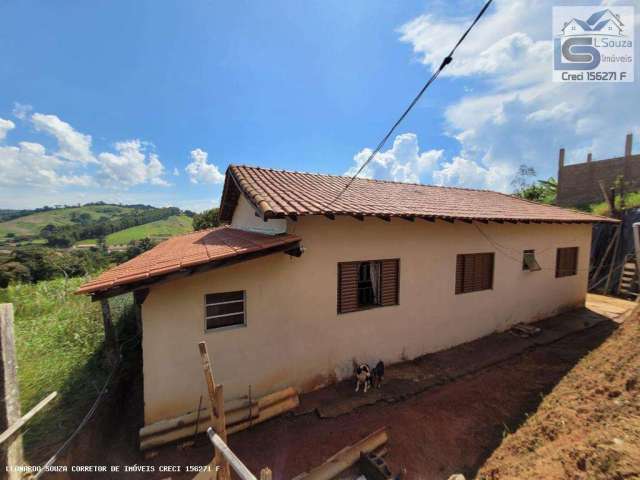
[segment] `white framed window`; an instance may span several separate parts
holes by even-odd
[[[246,296],[245,291],[233,291],[231,292],[213,293],[205,295],[205,330],[210,331],[230,327],[246,325]]]

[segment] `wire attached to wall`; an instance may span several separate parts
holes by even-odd
[[[411,102],[398,119],[378,144],[375,149],[352,177],[344,188],[340,191],[335,199],[331,203],[336,202],[347,190],[358,176],[377,154],[379,153],[395,130],[413,108],[428,88],[436,79],[448,64],[452,62],[454,53],[463,42],[491,4],[493,0],[488,0],[484,5],[470,25],[456,43],[450,52],[443,60],[438,69],[432,75]]]

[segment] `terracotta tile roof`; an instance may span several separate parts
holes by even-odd
[[[294,244],[302,239],[296,235],[284,235],[272,236],[259,233],[249,232],[227,227],[221,227],[213,229],[203,230],[184,235],[173,237],[161,243],[154,248],[126,262],[104,272],[96,278],[86,283],[79,288],[75,293],[91,293],[141,281],[196,266],[269,249],[275,247]]]
[[[415,216],[453,220],[570,222],[574,223],[617,222],[617,220],[558,207],[536,203],[493,191],[445,187],[365,179],[356,179],[348,190],[336,201],[337,196],[349,181],[349,177],[295,172],[233,165],[228,168],[221,203],[221,220],[230,221],[241,190],[264,218],[310,215],[326,215]]]

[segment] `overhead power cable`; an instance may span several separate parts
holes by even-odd
[[[351,185],[358,176],[384,146],[397,127],[404,119],[416,104],[427,89],[436,79],[443,70],[453,59],[453,55],[488,8],[493,0],[488,0],[479,12],[473,21],[459,39],[450,52],[443,60],[438,69],[432,75],[418,93],[394,124],[378,144],[375,149],[352,177],[347,184],[339,193],[333,202],[337,201]]]

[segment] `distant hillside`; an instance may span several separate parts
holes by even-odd
[[[37,237],[42,229],[47,225],[52,224],[56,226],[62,226],[74,224],[74,218],[78,219],[83,214],[89,215],[90,220],[98,220],[103,217],[110,220],[123,214],[135,211],[138,206],[100,205],[94,205],[85,206],[53,209],[45,211],[41,211],[0,223],[0,237],[5,237],[12,234],[16,236],[20,236]]]
[[[140,240],[144,238],[150,238],[154,240],[163,240],[171,236],[187,233],[193,231],[192,220],[188,215],[176,215],[168,218],[132,227],[107,235],[106,238],[107,245],[111,246],[118,245],[125,245],[134,240]],[[76,241],[76,245],[93,245],[97,243],[96,239]]]

